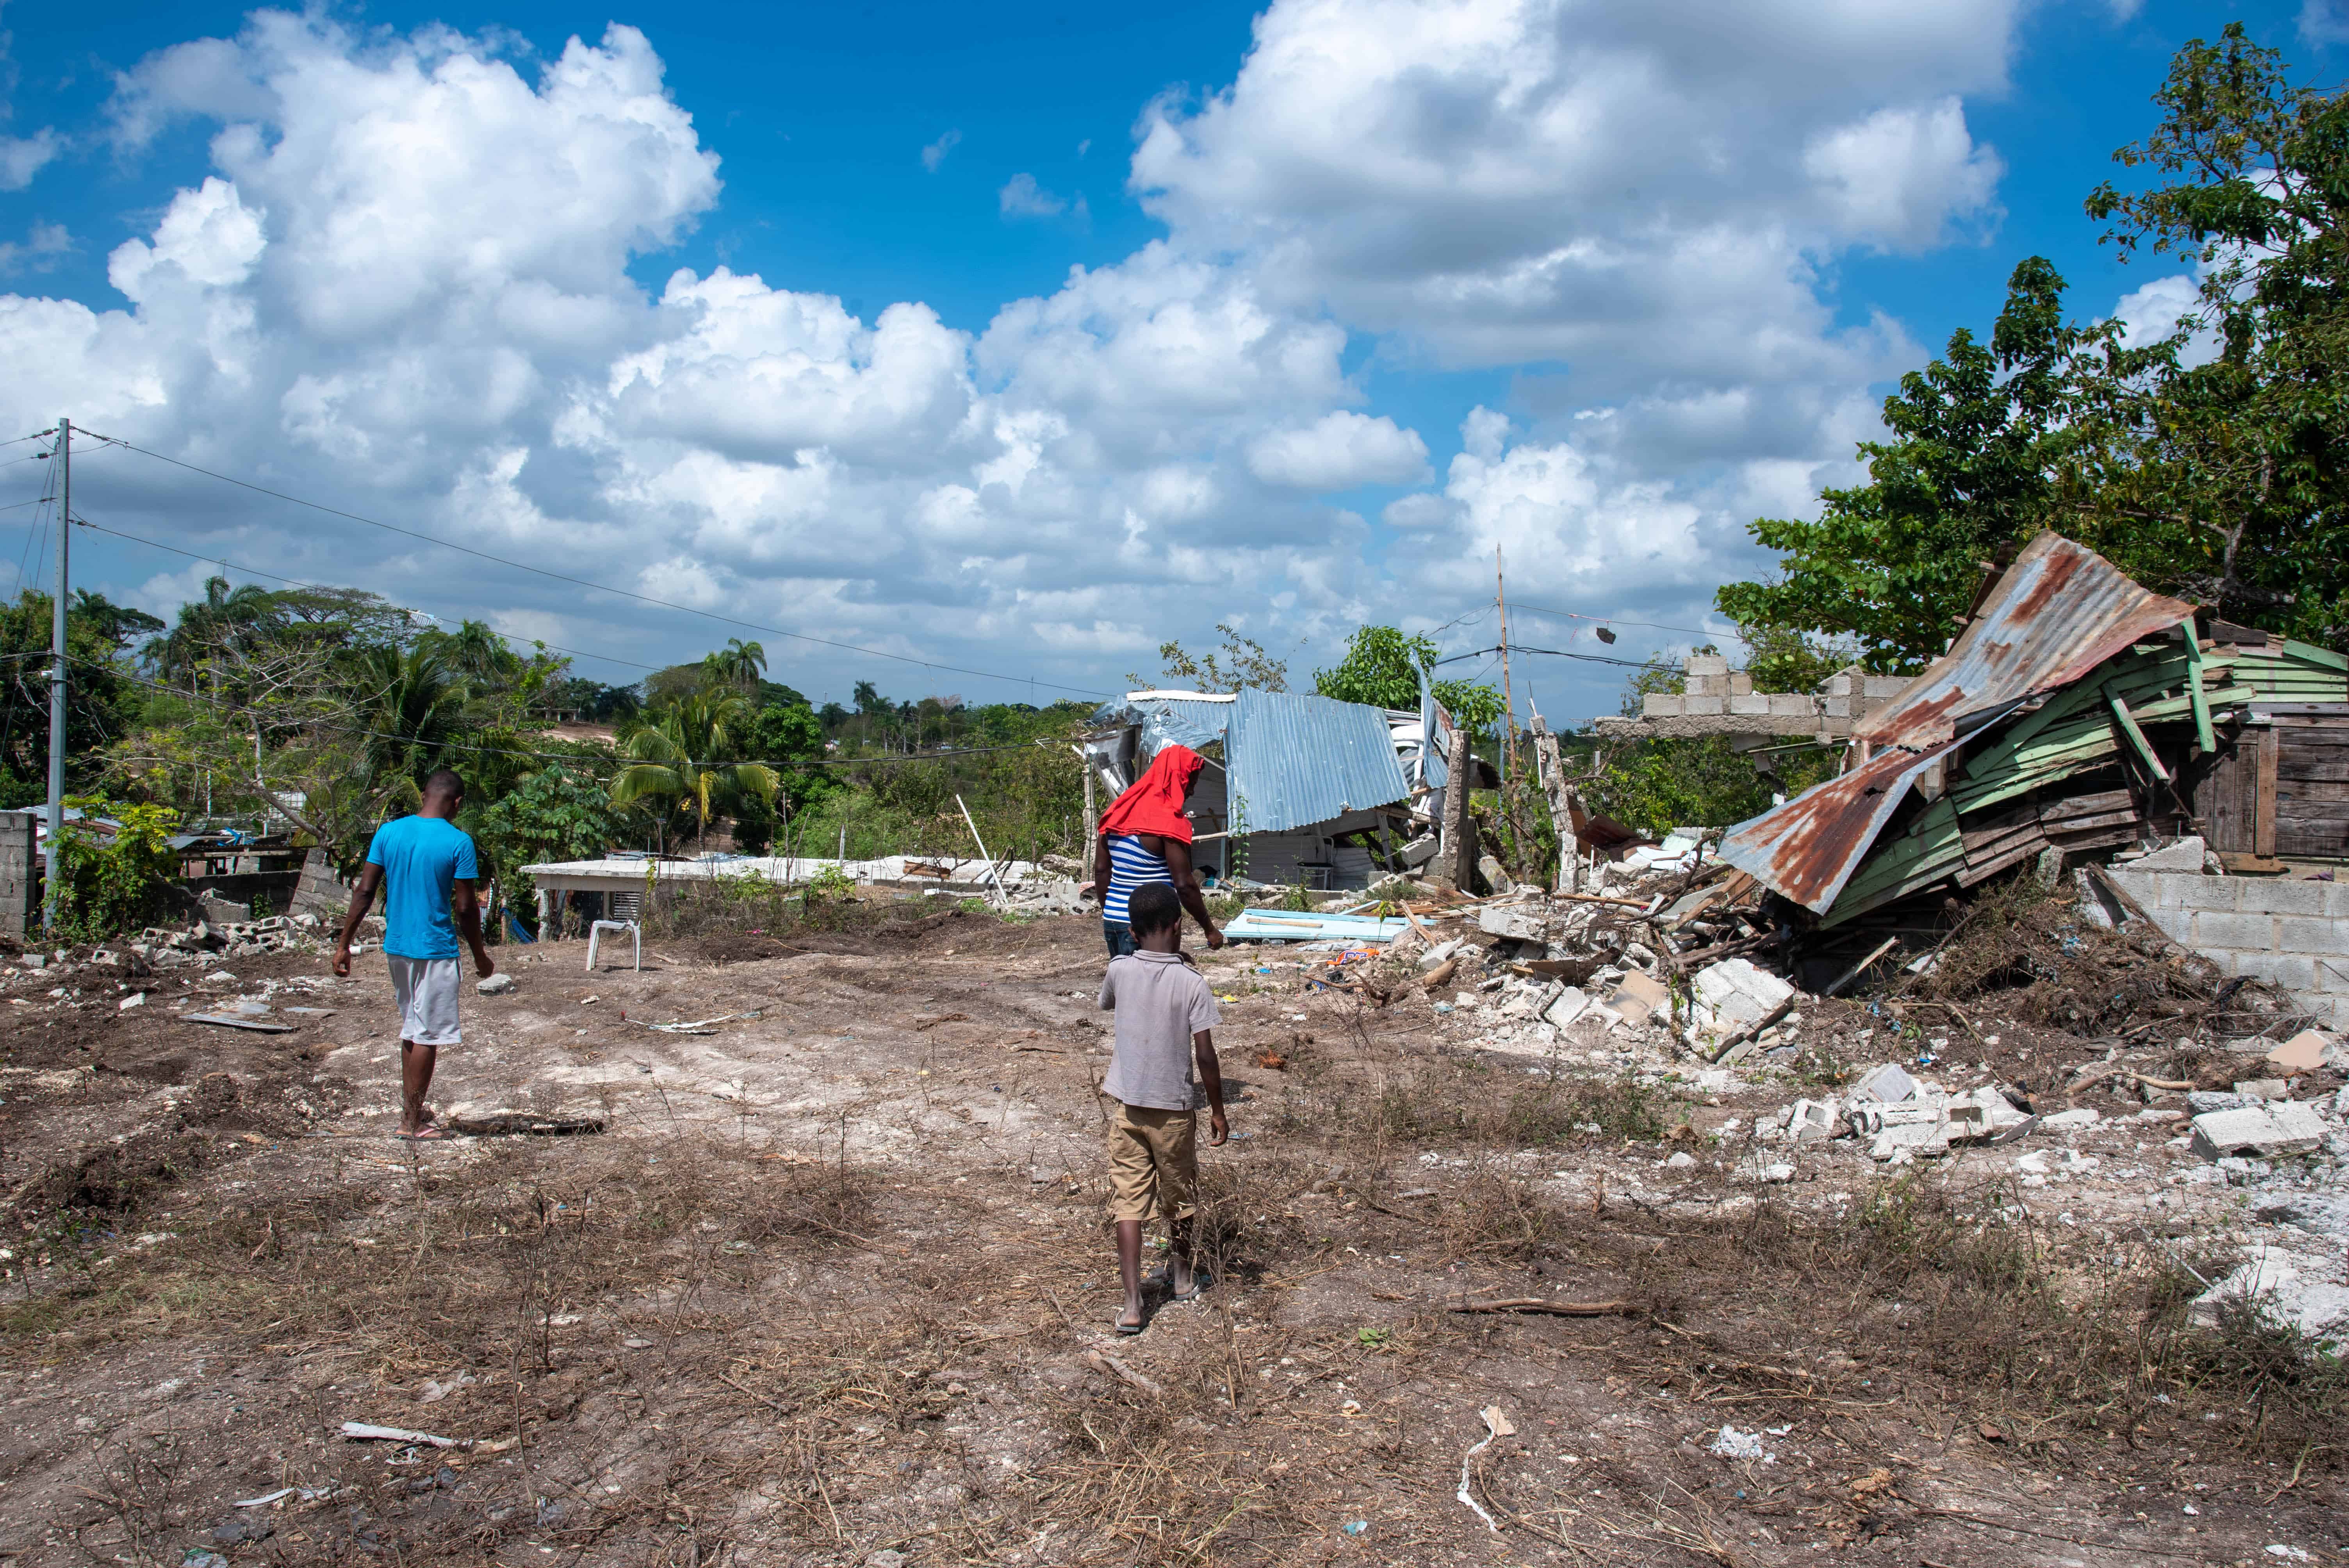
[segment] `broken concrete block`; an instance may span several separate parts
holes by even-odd
[[[2290,1091],[2289,1082],[2279,1078],[2260,1079],[2238,1081],[2233,1085],[2235,1093],[2247,1102],[2253,1103],[2287,1099]]]
[[[1496,857],[1488,854],[1479,857],[1478,869],[1487,884],[1495,893],[1504,893],[1513,891],[1516,885]]]
[[[1884,1064],[1868,1074],[1854,1088],[1848,1098],[1854,1102],[1871,1101],[1887,1104],[1896,1104],[1914,1099],[1917,1093],[1917,1083],[1899,1064]]]
[[[1899,1151],[1905,1150],[1912,1157],[1921,1154],[1937,1154],[1946,1151],[1949,1142],[1947,1124],[1935,1118],[1887,1126],[1874,1135],[1868,1150],[1869,1158],[1879,1162],[1892,1160]]]
[[[498,973],[480,981],[475,987],[478,994],[485,995],[502,995],[515,990],[516,983],[512,974]]]
[[[2187,836],[2168,846],[2152,851],[2126,863],[2128,870],[2135,872],[2180,872],[2199,873],[2203,870],[2207,848],[2204,839],[2199,836]]]
[[[1789,1138],[1796,1142],[1834,1137],[1839,1119],[1837,1108],[1829,1102],[1801,1098],[1789,1108],[1785,1127]]]
[[[2202,1113],[2192,1118],[2192,1148],[2207,1160],[2236,1155],[2271,1157],[2309,1151],[2323,1145],[2326,1130],[2322,1118],[2313,1104],[2282,1101],[2271,1104]]]
[[[2101,1113],[2091,1108],[2074,1109],[2041,1118],[2041,1127],[2052,1130],[2073,1130],[2095,1125],[2101,1119]]]
[[[1864,1136],[1872,1136],[1894,1128],[1936,1125],[1944,1119],[1940,1105],[1920,1100],[1894,1105],[1864,1102],[1852,1106],[1847,1114],[1853,1131]]]
[[[1478,911],[1478,925],[1486,934],[1521,941],[1541,941],[1547,923],[1547,909],[1542,904],[1518,903],[1489,905]]]
[[[1592,1006],[1591,998],[1578,986],[1566,986],[1542,1015],[1545,1020],[1556,1027],[1564,1028],[1581,1017]]]
[[[1992,1142],[2009,1140],[2004,1135],[2021,1136],[2021,1130],[2033,1119],[2015,1109],[1997,1088],[1986,1086],[1948,1101],[1944,1108],[1952,1141]]]
[[[1707,966],[1695,976],[1693,985],[1696,1000],[1712,1012],[1716,1021],[1735,1028],[1754,1026],[1795,995],[1795,987],[1740,956]]]
[[[2244,1096],[2230,1091],[2192,1090],[2187,1096],[2190,1113],[2197,1114],[2210,1111],[2240,1109],[2249,1104]]]
[[[1413,840],[1396,851],[1396,861],[1405,868],[1413,868],[1423,865],[1434,858],[1438,848],[1438,839],[1433,833],[1428,833]]]
[[[1665,985],[1641,973],[1635,971],[1624,975],[1609,1002],[1626,1022],[1635,1026],[1646,1021],[1653,1013],[1668,1009],[1670,996]]]
[[[2315,1070],[2328,1065],[2338,1053],[2336,1042],[2323,1032],[2310,1028],[2301,1032],[2269,1052],[2264,1059],[2271,1066],[2294,1074]]]
[[[1423,972],[1431,971],[1439,967],[1461,951],[1464,945],[1464,940],[1455,938],[1445,942],[1432,948],[1420,958],[1418,965]]]
[[[2194,1300],[2190,1307],[2191,1319],[2199,1327],[2218,1327],[2230,1303],[2245,1302],[2265,1316],[2320,1343],[2337,1340],[2349,1326],[2349,1289],[2310,1276],[2298,1258],[2280,1247],[2254,1246],[2247,1262]]]

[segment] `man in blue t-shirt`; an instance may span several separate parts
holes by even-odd
[[[333,955],[334,974],[349,975],[352,937],[382,888],[385,897],[386,933],[383,944],[401,1018],[403,1110],[398,1137],[436,1140],[441,1136],[423,1101],[435,1069],[439,1046],[460,1044],[458,936],[461,933],[482,978],[495,972],[480,926],[475,845],[452,821],[463,801],[463,785],[455,771],[441,768],[426,779],[419,811],[382,825],[374,836]]]

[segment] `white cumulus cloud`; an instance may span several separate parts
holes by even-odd
[[[1330,491],[1368,484],[1409,484],[1426,477],[1427,446],[1415,431],[1397,427],[1392,418],[1339,410],[1309,426],[1267,434],[1247,445],[1246,459],[1249,470],[1266,483],[1301,490]]]

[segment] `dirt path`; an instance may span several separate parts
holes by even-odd
[[[2003,1163],[1875,1191],[1816,1164],[1788,1183],[1739,1182],[1735,1129],[1754,1109],[1465,1047],[1467,1031],[1415,994],[1383,1008],[1314,985],[1296,953],[1212,956],[1236,1141],[1207,1158],[1216,1288],[1125,1341],[1106,1334],[1117,1285],[1100,1217],[1098,928],[952,914],[877,934],[767,939],[774,956],[712,966],[691,946],[647,944],[645,972],[583,973],[581,944],[506,952],[517,989],[466,1002],[467,1045],[443,1054],[440,1114],[595,1118],[601,1134],[404,1143],[391,1138],[396,1030],[377,968],[336,985],[316,958],[233,960],[234,980],[84,982],[78,999],[15,983],[0,1072],[0,1171],[17,1205],[1,1294],[0,1563],[181,1563],[191,1548],[242,1563],[1456,1563],[2110,1564],[2329,1561],[2343,1549],[2339,1451],[2292,1429],[2288,1389],[2202,1363],[2139,1330],[2176,1307],[2140,1268],[2082,1293],[2116,1242],[2049,1212],[2021,1254],[1976,1223],[1999,1206],[2145,1202],[2168,1156],[2111,1147],[2101,1199],[2087,1171],[2027,1195]],[[254,1034],[181,1021],[179,998],[259,997],[292,1033]],[[1612,1305],[1601,1316],[1454,1313],[1459,1303],[1522,1298]],[[347,1420],[432,1432],[464,1446],[344,1439]]]

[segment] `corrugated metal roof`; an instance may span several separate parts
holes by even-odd
[[[1794,799],[1730,830],[1720,847],[1721,857],[1788,899],[1821,913],[1826,913],[1919,776],[1948,746],[1920,753],[1889,748],[1857,768],[1813,787]]]
[[[1095,725],[1120,724],[1138,726],[1142,731],[1140,750],[1144,757],[1153,756],[1168,744],[1181,744],[1195,750],[1224,740],[1235,698],[1229,696],[1157,691],[1128,693],[1123,700],[1105,703],[1092,717]]]
[[[2193,605],[2147,591],[2092,550],[2049,531],[2029,542],[1951,650],[1855,729],[1855,738],[1870,744],[1922,748],[1951,740],[1966,717],[2008,707],[2031,696],[2068,684],[2133,643],[2174,627],[2193,613]]]
[[[1383,709],[1306,694],[1271,693],[1245,687],[1229,708],[1229,727],[1225,738],[1236,828],[1249,832],[1283,831],[1406,798],[1410,789],[1398,761]]]
[[[1826,913],[1863,861],[1917,778],[1962,732],[1972,733],[2032,696],[2068,686],[2135,643],[2174,627],[2192,614],[2193,605],[2148,592],[2087,548],[2051,532],[2033,540],[1998,583],[1956,645],[1856,730],[1855,738],[1882,748],[1870,760],[1732,830],[1723,842],[1723,857],[1784,896],[1819,913]]]

